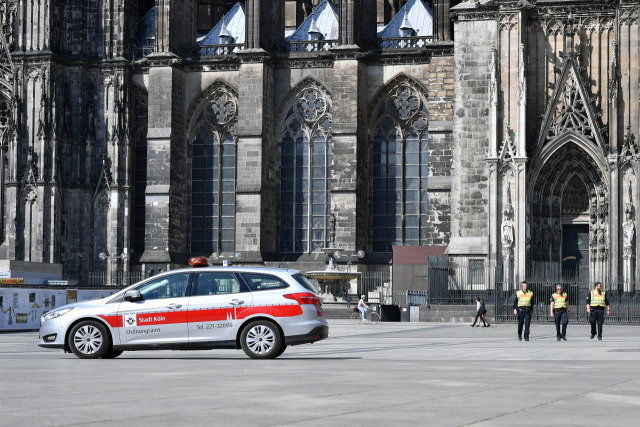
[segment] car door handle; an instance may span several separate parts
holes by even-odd
[[[166,306],[166,307],[170,309],[178,309],[182,307],[182,305],[181,304],[177,304],[173,303]]]
[[[235,299],[229,302],[232,305],[240,305],[244,304],[244,301],[243,300],[239,300]]]

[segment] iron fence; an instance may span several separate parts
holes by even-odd
[[[87,286],[95,287],[108,286],[121,287],[130,285],[141,281],[144,277],[143,272],[135,271],[123,272],[125,271],[113,271],[109,275],[107,271],[94,271],[89,273]]]
[[[391,275],[389,270],[385,270],[381,271],[373,271],[363,272],[358,279],[357,296],[365,295],[366,299],[369,303],[391,304],[392,298]]]
[[[428,268],[428,275],[424,277],[414,276],[414,289],[427,289],[428,304],[445,305],[467,305],[476,303],[476,297],[484,300],[486,304],[493,304],[495,300],[495,289],[491,284],[499,271],[492,269],[482,268],[452,267],[435,265]]]

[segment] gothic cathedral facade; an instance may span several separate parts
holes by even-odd
[[[95,271],[158,271],[184,266],[190,256],[239,257],[236,262],[252,265],[287,261],[304,270],[318,269],[327,262],[323,249],[334,242],[348,253],[367,252],[360,269],[389,266],[393,246],[442,246],[454,264],[496,266],[514,283],[534,271],[575,271],[600,280],[623,282],[630,292],[640,271],[637,261],[640,157],[636,140],[640,124],[639,106],[640,0],[515,1],[387,0],[176,0],[0,0],[0,78],[0,259],[62,264],[65,278],[83,283]]]

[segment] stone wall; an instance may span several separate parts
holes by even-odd
[[[496,22],[492,20],[460,21],[455,23],[455,60],[454,81],[455,102],[453,122],[452,178],[451,201],[451,244],[449,248],[450,255],[463,250],[478,254],[487,253],[486,241],[488,222],[488,172],[485,160],[487,156],[489,128],[488,116],[489,104],[488,92],[489,82],[489,65],[491,58],[491,51],[496,35]]]

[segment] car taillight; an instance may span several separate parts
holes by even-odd
[[[283,295],[285,298],[294,300],[301,305],[309,304],[310,305],[314,305],[316,309],[318,316],[324,316],[324,314],[321,305],[322,303],[319,297],[311,293],[297,293],[295,294],[289,294]]]

